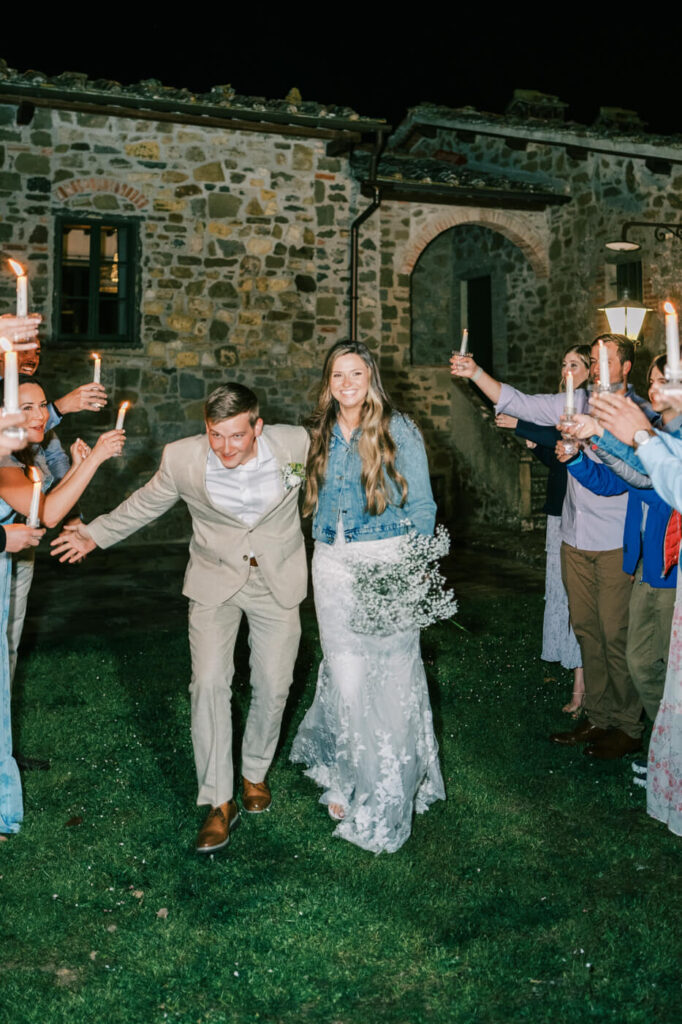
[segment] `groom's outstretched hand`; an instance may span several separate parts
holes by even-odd
[[[65,526],[61,534],[51,542],[52,556],[59,557],[59,562],[75,563],[80,561],[97,547],[95,543],[91,538],[86,525],[81,522]]]

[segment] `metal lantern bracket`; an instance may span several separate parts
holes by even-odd
[[[641,245],[628,239],[628,234],[631,228],[642,228],[653,229],[657,241],[664,241],[672,236],[682,241],[682,223],[675,223],[644,221],[632,221],[623,223],[621,238],[604,244],[607,249],[618,252],[633,252],[640,249]]]

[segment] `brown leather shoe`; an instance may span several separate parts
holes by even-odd
[[[642,749],[641,739],[631,737],[622,730],[615,728],[610,730],[604,737],[586,746],[583,752],[588,757],[601,760],[612,760],[619,759],[629,754],[634,753]]]
[[[239,813],[236,801],[232,800],[211,809],[198,835],[195,848],[197,853],[213,853],[226,846],[230,840],[230,833],[239,822]]]
[[[549,736],[550,741],[563,746],[574,746],[584,743],[590,743],[595,742],[606,735],[609,730],[597,727],[592,724],[588,718],[584,718],[574,730],[555,733]]]
[[[245,778],[243,778],[242,806],[245,811],[249,813],[261,813],[269,808],[272,800],[269,788],[265,780],[258,783],[251,782]]]

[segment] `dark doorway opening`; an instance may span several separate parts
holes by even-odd
[[[469,331],[469,348],[476,362],[485,371],[493,376],[492,298],[491,279],[490,275],[467,279],[467,323]]]

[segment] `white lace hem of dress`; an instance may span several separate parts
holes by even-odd
[[[297,733],[289,758],[307,765],[306,775],[324,789],[319,802],[343,804],[345,815],[333,834],[372,852],[395,852],[409,838],[414,813],[423,813],[433,801],[445,798],[426,680],[419,645],[418,629],[385,636],[358,635],[348,627],[352,602],[353,558],[377,557],[382,560],[398,555],[401,537],[346,545],[341,538],[335,545],[316,544],[313,565],[316,609],[324,658],[320,666],[315,697]]]

